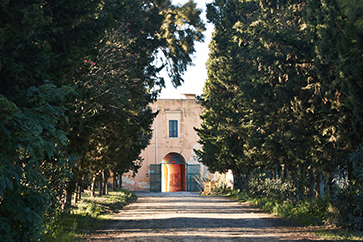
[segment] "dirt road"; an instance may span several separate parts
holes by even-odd
[[[252,207],[245,203],[239,203],[223,197],[201,197],[194,193],[184,192],[178,193],[137,193],[139,198],[136,202],[127,206],[110,220],[107,228],[96,232],[84,240],[89,241],[308,241],[323,240],[308,232],[309,228],[301,228],[292,226],[286,221],[261,211]]]

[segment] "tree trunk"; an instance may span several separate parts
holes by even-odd
[[[83,172],[84,160],[82,159],[80,160],[79,171],[79,186],[78,197],[78,201],[82,200],[81,199],[82,193],[84,191],[83,188],[84,187],[83,184],[84,186],[83,181]]]
[[[71,207],[72,201],[72,196],[75,190],[75,179],[73,178],[70,180],[69,181],[66,186],[66,198],[64,208],[66,209]]]
[[[83,181],[82,177],[80,177],[80,181],[78,195],[78,201],[80,201],[82,196],[83,188]]]
[[[78,194],[79,186],[78,181],[75,186],[74,199],[73,201],[75,205],[76,204],[78,203]]]
[[[317,172],[315,181],[316,179],[315,186],[317,191],[315,195],[315,198],[320,198],[318,197],[323,198],[324,196],[324,178],[322,172],[318,171],[320,172]]]
[[[298,188],[298,180],[296,178],[296,171],[293,169],[289,167],[286,167],[286,173],[287,171],[289,181],[292,183],[295,188]],[[296,200],[299,204],[300,200],[300,196],[298,191],[296,192],[295,193]]]
[[[107,195],[108,193],[108,176],[106,172],[104,170],[104,176],[103,174],[104,180],[104,184],[103,184],[104,186],[103,191],[103,195]]]
[[[105,170],[101,171],[101,176],[99,182],[99,196],[102,197],[100,196],[104,195],[104,185],[103,183],[105,179],[105,175],[104,171]]]
[[[276,181],[276,168],[275,166],[273,170],[272,168],[272,177],[273,181]]]
[[[117,173],[114,172],[113,177],[113,187],[114,191],[115,191],[119,190],[117,188],[117,180],[118,176]]]
[[[78,201],[80,201],[82,197],[82,190],[80,186],[78,196]]]
[[[327,180],[328,179],[327,183],[329,188],[329,193],[330,199],[333,199],[335,195],[335,187],[333,183],[333,178],[335,174],[335,170],[334,168],[333,172],[329,172],[328,176]],[[337,151],[336,144],[334,141],[333,146],[334,151],[333,158],[333,162],[334,166],[337,166],[338,162],[338,156]]]
[[[321,176],[320,181],[319,194],[321,199],[323,199],[325,194],[325,178],[323,172],[320,172],[320,178]]]
[[[73,192],[68,189],[66,191],[66,200],[65,207],[66,209],[71,207],[72,196]]]
[[[315,176],[313,171],[311,167],[309,170],[309,196],[310,198],[314,198],[315,196]]]
[[[352,181],[353,177],[353,170],[354,168],[353,163],[349,158],[347,161],[346,159],[347,166],[348,178],[347,176],[348,180],[348,181]]]
[[[295,183],[295,176],[293,170],[288,167],[286,167],[286,172],[288,176],[289,181],[291,181],[294,185]]]
[[[96,176],[94,175],[92,179],[91,188],[91,197],[94,198],[95,196],[95,190]]]
[[[306,175],[306,171],[304,166],[302,164],[300,171],[300,175],[298,191],[299,191],[300,199],[304,199],[303,198],[305,194],[304,193],[304,180]]]
[[[281,174],[282,172],[281,177],[282,181],[284,181],[286,177],[286,172],[285,165],[283,164],[281,165],[282,169],[282,170]]]
[[[101,176],[98,181],[98,196],[101,197],[102,197],[103,191],[102,193],[103,187],[103,183],[102,185],[103,177],[103,172],[101,172]]]
[[[122,174],[118,174],[118,189],[122,189]]]
[[[98,185],[99,189],[99,194],[97,194],[101,197],[103,193],[102,189],[103,191],[103,187],[102,180],[99,180],[99,187]]]
[[[334,187],[332,174],[330,172],[328,176],[328,182],[327,180],[329,191],[330,200],[331,199],[333,199],[335,194],[334,189],[335,189]]]

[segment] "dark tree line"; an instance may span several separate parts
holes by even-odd
[[[351,184],[357,179],[356,171],[360,166],[361,160],[351,159],[352,154],[361,146],[363,131],[363,113],[361,108],[363,95],[362,69],[362,18],[358,10],[362,8],[362,1],[356,1],[354,7],[350,1],[322,0],[248,1],[216,0],[208,5],[207,17],[215,26],[207,64],[208,77],[201,100],[204,109],[202,126],[198,131],[204,149],[197,151],[201,160],[213,171],[223,172],[229,169],[233,171],[236,188],[251,190],[251,180],[259,178],[274,180],[281,179],[292,184],[294,189],[294,200],[298,202],[305,198],[324,197],[324,191],[328,189],[331,199],[336,199],[344,180]],[[362,212],[362,206],[356,215]]]
[[[116,176],[130,170],[136,173],[142,162],[138,154],[148,145],[151,134],[151,124],[156,114],[147,105],[155,100],[165,82],[158,74],[166,67],[175,87],[183,82],[181,76],[191,62],[195,41],[202,41],[204,28],[195,3],[191,1],[182,6],[173,6],[169,0],[142,1],[138,0],[55,1],[51,0],[15,1],[1,0],[0,5],[0,235],[1,241],[21,241],[36,240],[44,229],[44,223],[52,219],[57,210],[68,210],[74,191],[80,196],[81,190],[97,180],[104,181],[111,170]]]

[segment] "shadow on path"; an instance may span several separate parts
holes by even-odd
[[[182,192],[174,193],[144,193],[137,192],[138,200],[134,203],[127,206],[106,223],[107,227],[83,239],[83,241],[309,241],[324,240],[311,233],[311,229],[292,226],[288,221],[279,218],[266,213],[250,206],[246,203],[239,203],[224,197],[202,197],[195,193]]]

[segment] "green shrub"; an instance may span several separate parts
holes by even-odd
[[[97,217],[100,213],[101,215],[102,210],[103,209],[99,206],[93,201],[87,206],[86,211],[86,213],[90,214],[93,217]]]
[[[136,200],[136,196],[128,191],[122,191],[120,192],[111,192],[107,195],[103,197],[90,198],[85,194],[83,199],[82,199],[78,208],[77,207],[71,210],[70,214],[65,214],[61,211],[57,212],[55,218],[46,224],[46,228],[41,237],[41,241],[75,241],[76,237],[83,233],[84,233],[91,229],[96,228],[106,219],[109,219],[109,214],[120,209],[125,205]],[[118,209],[109,209],[112,207],[116,207]]]
[[[342,185],[341,189],[338,192],[334,204],[339,211],[339,224],[345,227],[356,230],[363,230],[363,147],[360,147],[355,153],[351,154],[349,159],[353,164],[354,168],[352,174],[352,178],[350,181],[346,180]]]
[[[231,189],[226,185],[228,184],[222,181],[220,181],[214,185],[211,189],[211,194],[217,194],[215,195],[222,194],[227,194],[231,192]]]
[[[278,216],[280,216],[286,218],[290,218],[294,216],[294,206],[291,202],[287,202],[281,203],[276,202],[272,208],[270,209],[274,212],[272,213],[275,214]]]
[[[231,198],[240,200],[247,201],[252,204],[259,208],[263,209],[273,214],[290,220],[299,224],[306,225],[318,225],[323,224],[326,215],[329,207],[329,204],[327,200],[305,200],[298,204],[288,200],[283,201],[272,198],[263,197],[259,198],[253,198],[249,197],[245,191],[232,191],[229,195]]]
[[[246,191],[244,190],[236,189],[238,190],[233,190],[228,194],[229,196],[230,197],[239,201],[244,201],[248,200],[249,197],[248,196]]]
[[[252,197],[261,198],[265,197],[283,201],[286,200],[294,200],[296,196],[296,189],[292,182],[288,181],[283,181],[280,179],[275,180],[261,176],[257,176],[250,179],[248,183],[249,189],[249,195]]]

